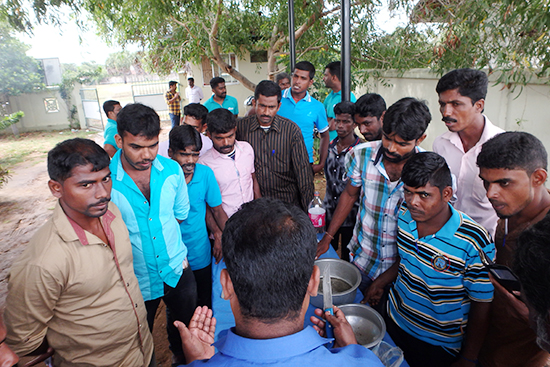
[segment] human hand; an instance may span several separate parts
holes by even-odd
[[[368,302],[371,306],[377,305],[379,302],[384,292],[384,288],[386,286],[380,283],[382,282],[378,281],[378,277],[368,288],[364,290],[363,295],[364,293],[364,297],[362,301],[360,302],[364,304]]]
[[[314,164],[312,165],[313,173],[315,174],[319,173],[324,168],[324,164]]]
[[[326,320],[332,325],[333,329],[335,342],[334,343],[334,348],[343,347],[352,344],[358,344],[352,328],[348,321],[347,321],[343,312],[337,306],[333,306],[334,315],[331,315],[328,311],[326,312],[318,308],[314,310],[316,317],[312,315],[310,319],[313,324],[314,329],[318,332],[320,336],[325,337],[325,332]]]
[[[320,256],[328,251],[330,243],[330,237],[325,235],[318,243],[317,250],[316,254],[315,259],[318,259]]]
[[[521,297],[521,293],[517,291],[513,291],[513,294],[511,293],[505,288],[489,273],[489,278],[494,287],[495,297],[499,297],[503,302],[507,303],[509,307],[506,307],[511,311],[511,315],[517,319],[521,320],[528,324],[529,320],[529,311],[526,305],[519,298]]]
[[[213,251],[213,255],[215,259],[216,264],[218,264],[222,258],[223,256],[222,251],[221,234],[219,235],[214,235],[214,242]]]
[[[210,344],[214,343],[216,320],[212,315],[212,310],[205,306],[198,307],[195,311],[188,327],[183,323],[179,321],[175,321],[174,323],[180,334],[183,349],[187,363],[190,363],[195,360],[210,359],[215,353],[215,348]]]

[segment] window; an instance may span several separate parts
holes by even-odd
[[[202,66],[204,85],[207,86],[209,85],[209,81],[214,77],[220,76],[226,80],[226,84],[237,84],[238,81],[230,75],[224,71],[216,64],[210,61],[206,58],[202,58]],[[225,62],[238,70],[237,56],[234,54],[224,54],[226,55],[221,55]]]

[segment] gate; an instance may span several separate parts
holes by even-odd
[[[103,116],[101,112],[97,90],[96,88],[80,88],[80,93],[86,124],[86,128],[91,129],[103,131],[104,129]]]
[[[168,81],[160,82],[137,84],[132,84],[132,94],[134,102],[138,102],[153,108],[159,115],[162,120],[169,120],[168,110],[164,95],[168,89]]]

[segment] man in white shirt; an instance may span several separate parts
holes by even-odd
[[[485,228],[494,236],[498,218],[486,196],[486,191],[479,176],[479,169],[476,164],[476,160],[483,144],[492,137],[505,131],[492,124],[483,112],[488,83],[487,75],[482,71],[470,69],[456,69],[444,75],[439,81],[436,88],[439,98],[440,111],[443,119],[449,131],[436,138],[433,144],[433,151],[444,157],[456,179],[456,188],[455,195],[457,199],[454,205],[456,209],[466,213]]]
[[[194,85],[194,78],[189,76],[188,81],[188,86],[185,90],[186,98],[188,101],[188,103],[200,103],[200,101],[204,98],[202,88],[198,87]]]

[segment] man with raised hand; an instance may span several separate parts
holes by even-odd
[[[147,326],[147,315],[132,263],[132,247],[126,227],[119,209],[110,201],[112,185],[108,154],[92,140],[77,138],[60,143],[48,153],[49,189],[58,200],[52,218],[38,230],[21,256],[13,265],[10,271],[5,319],[8,331],[6,342],[20,356],[42,354],[50,347],[55,349],[54,366],[145,366],[154,365],[152,336]]]
[[[317,309],[317,315],[328,320],[334,328],[335,349],[328,349],[324,345],[333,339],[323,338],[325,322],[312,315],[315,326],[304,328],[304,318],[309,305],[310,297],[317,295],[320,279],[320,270],[314,263],[316,244],[315,231],[306,213],[296,206],[269,198],[262,198],[245,204],[228,220],[223,235],[223,253],[227,268],[221,271],[222,297],[229,301],[235,318],[235,327],[230,330],[214,344],[215,321],[210,310],[205,307],[197,309],[189,328],[181,323],[176,323],[181,335],[187,360],[194,361],[191,365],[230,366],[312,366],[327,367],[340,366],[383,367],[381,363],[371,351],[357,344],[354,333],[339,307],[334,307],[334,316]]]
[[[170,321],[177,319],[188,323],[196,306],[197,298],[196,283],[187,258],[187,249],[182,240],[179,223],[187,218],[189,210],[189,202],[185,177],[179,164],[173,160],[157,155],[160,129],[160,118],[152,108],[138,103],[125,106],[118,115],[118,126],[117,143],[120,149],[112,159],[110,166],[113,179],[113,188],[112,199],[119,207],[130,234],[134,258],[134,268],[147,309],[147,321],[152,331],[157,309],[162,299],[166,305],[168,338],[173,355],[173,363],[181,363],[183,359],[179,334]]]
[[[496,263],[510,267],[514,265],[517,238],[524,231],[544,218],[550,209],[550,194],[545,185],[547,178],[547,152],[539,139],[526,132],[505,132],[490,139],[483,145],[477,159],[481,179],[486,190],[487,197],[499,218],[495,236],[496,256]],[[480,362],[485,367],[518,367],[522,366],[537,367],[546,366],[550,355],[536,344],[536,333],[530,328],[525,304],[494,281],[495,293],[491,308],[489,331],[480,355]]]

